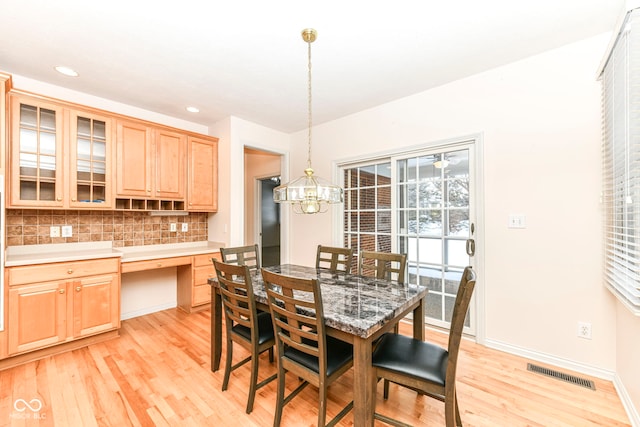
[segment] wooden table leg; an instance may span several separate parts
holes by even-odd
[[[220,364],[222,345],[222,304],[221,297],[216,287],[212,285],[211,312],[211,370],[214,372],[218,370]]]
[[[377,382],[373,372],[372,361],[372,344],[371,339],[362,339],[357,337],[354,341],[354,393],[353,397],[354,403],[353,413],[354,427],[372,427],[374,424],[374,413],[376,394],[376,386]]]
[[[413,316],[413,333],[414,338],[424,341],[425,339],[425,329],[424,325],[425,309],[425,305],[426,297],[421,299],[419,305],[414,309]]]

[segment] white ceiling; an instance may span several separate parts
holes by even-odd
[[[301,29],[312,27],[318,31],[318,40],[312,44],[314,125],[325,122],[591,36],[613,30],[625,4],[624,0],[397,0],[327,0],[314,2],[299,0],[235,0],[222,2],[214,0],[110,0],[2,0],[0,7],[0,70],[206,125],[231,115],[286,132],[304,129],[307,123],[307,46],[300,36]],[[53,70],[56,65],[70,66],[81,74],[76,78],[64,77]],[[202,111],[195,115],[184,110],[187,105],[197,106]]]

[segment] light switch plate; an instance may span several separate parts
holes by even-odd
[[[170,223],[170,231],[172,232],[176,232],[177,230],[177,224],[175,223]]]
[[[184,232],[188,232],[188,223],[182,223],[181,226],[181,231]]]
[[[51,226],[50,229],[50,237],[60,237],[60,227],[58,226]]]
[[[526,228],[526,216],[523,214],[511,214],[509,215],[508,224],[508,228]]]

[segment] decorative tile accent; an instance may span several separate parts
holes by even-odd
[[[151,216],[146,212],[112,211],[78,211],[68,210],[62,211],[44,210],[6,209],[6,246],[15,246],[56,243],[111,241],[114,247],[205,241],[208,240],[208,213],[191,213],[187,216]],[[73,233],[71,237],[50,237],[50,226],[72,225]],[[180,232],[182,223],[188,223],[188,232]],[[177,232],[170,232],[170,223],[177,224]]]

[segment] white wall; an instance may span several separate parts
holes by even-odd
[[[329,179],[333,174],[332,161],[478,133],[483,134],[484,150],[484,211],[484,275],[481,282],[486,298],[485,308],[487,344],[599,375],[612,377],[616,366],[615,337],[616,318],[615,301],[602,285],[600,178],[600,85],[594,75],[610,36],[604,35],[586,40],[337,120],[314,128],[313,165],[318,175]],[[312,263],[316,243],[331,242],[332,220],[332,215],[291,217],[291,262]],[[292,169],[304,163],[304,131],[293,135]],[[508,213],[525,213],[528,227],[522,230],[507,229]],[[593,324],[593,340],[578,339],[576,335],[577,321],[587,321]]]
[[[220,187],[228,190],[230,195],[229,240],[229,245],[243,245],[253,240],[253,236],[245,236],[245,223],[246,219],[244,202],[245,182],[244,148],[247,147],[282,155],[282,162],[281,175],[285,181],[288,175],[287,161],[290,147],[291,135],[231,116],[229,151],[229,162],[230,166],[229,177],[229,187]],[[282,252],[286,254],[287,244],[283,243]],[[287,235],[286,226],[282,234]]]

